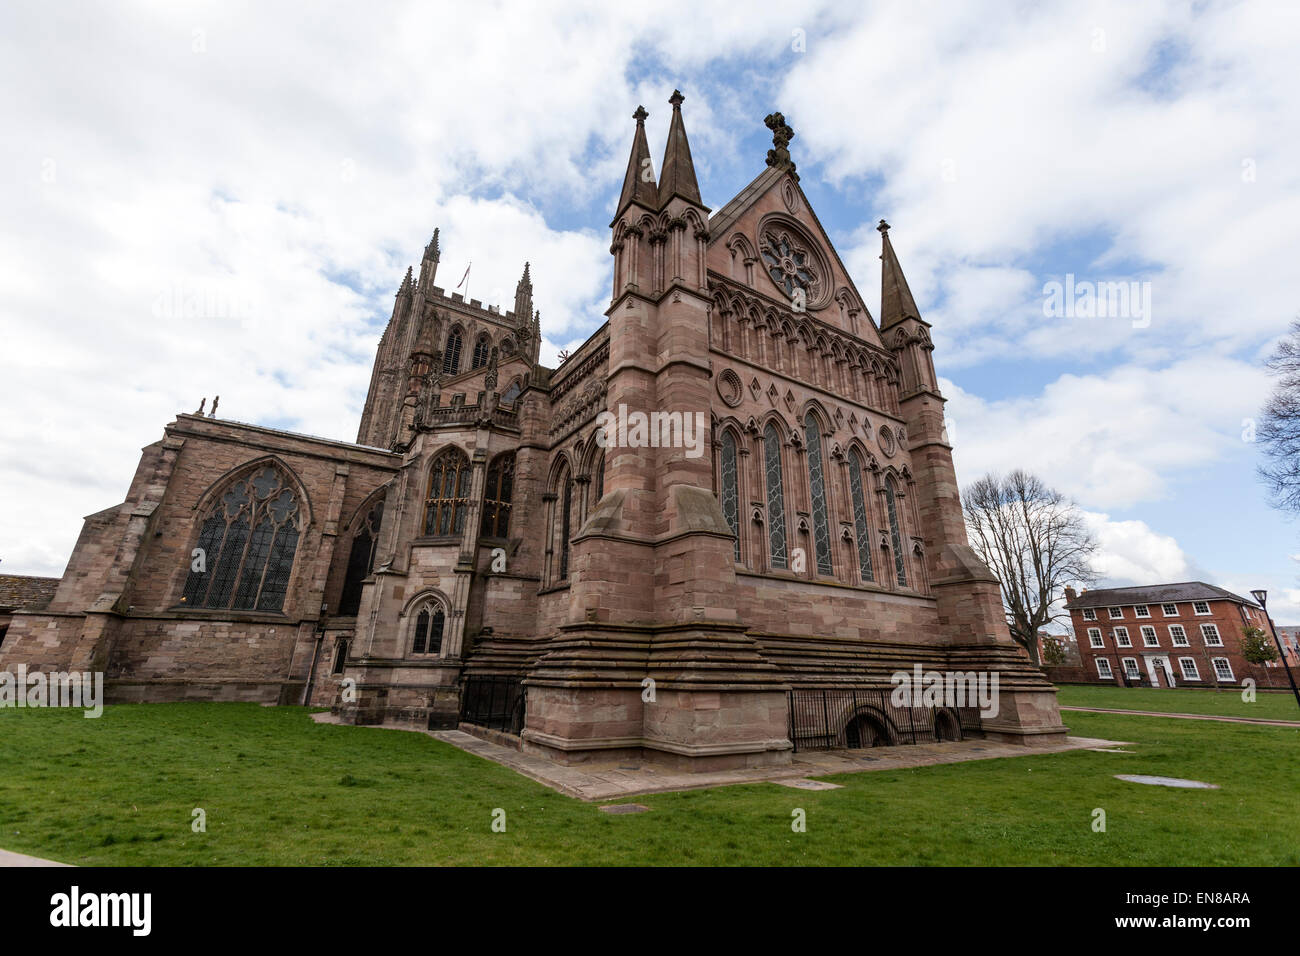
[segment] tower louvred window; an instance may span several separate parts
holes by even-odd
[[[459,371],[463,341],[463,336],[460,329],[456,328],[449,334],[444,352],[442,370],[444,374],[453,374]]]
[[[491,341],[485,333],[476,340],[472,357],[471,369],[477,369],[483,367],[488,363],[490,353]]]
[[[197,545],[203,560],[192,565],[179,603],[188,607],[279,612],[283,607],[300,533],[299,503],[285,476],[277,468],[267,465],[233,481],[203,523]]]

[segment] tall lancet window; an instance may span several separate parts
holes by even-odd
[[[242,610],[281,611],[300,534],[300,511],[298,501],[286,477],[278,469],[267,465],[236,480],[220,498],[213,512],[204,520],[197,545],[204,560],[192,562],[180,603],[187,607]]]
[[[463,335],[459,327],[452,329],[448,336],[443,358],[443,374],[454,374],[459,371],[461,355],[463,348]]]
[[[734,550],[735,560],[740,562],[739,521],[739,504],[737,478],[737,449],[733,433],[728,429],[722,432],[719,467],[719,483],[720,501],[725,519],[735,538]]]
[[[805,437],[807,449],[811,503],[817,564],[819,573],[829,575],[833,573],[830,538],[821,447],[821,437],[817,419],[810,411],[805,418]]]
[[[893,552],[898,586],[907,587],[907,578],[901,533],[896,504],[896,490],[892,476],[886,479],[885,493]]]
[[[560,579],[567,579],[569,574],[570,547],[573,481],[570,477],[566,476],[563,487],[561,502],[560,530],[561,532]]]
[[[764,455],[768,513],[768,528],[769,550],[771,566],[776,569],[785,569],[787,565],[787,546],[780,445],[780,438],[774,425],[769,423],[764,430]]]
[[[871,542],[868,516],[864,491],[863,464],[860,456],[856,449],[851,452],[850,467],[850,482],[860,573],[863,581],[874,580],[871,558]]]
[[[339,616],[355,616],[359,609],[364,580],[372,572],[385,501],[381,498],[370,510],[355,531],[349,555],[344,585],[338,609]]]

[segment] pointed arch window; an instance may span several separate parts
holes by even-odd
[[[467,511],[470,480],[470,469],[467,457],[458,450],[449,448],[440,453],[435,459],[431,469],[426,502],[424,533],[428,535],[458,535],[462,532]]]
[[[816,417],[810,410],[805,417],[805,437],[807,452],[816,559],[819,574],[829,575],[833,573],[828,515],[822,457],[820,427]]]
[[[194,559],[179,603],[186,607],[280,612],[286,594],[300,533],[300,505],[288,479],[279,469],[267,465],[233,481],[202,525],[197,545],[203,560]]]
[[[345,639],[341,639],[336,643],[334,660],[331,670],[331,675],[340,675],[344,673],[346,662],[348,646],[348,641]]]
[[[487,333],[482,333],[476,341],[473,351],[471,369],[477,369],[487,365],[489,358],[491,345],[491,341]]]
[[[345,581],[338,609],[339,616],[354,616],[358,613],[364,580],[372,572],[384,507],[384,499],[380,498],[370,509],[355,531],[350,549]]]
[[[523,390],[519,379],[512,382],[501,396],[500,401],[503,404],[510,404],[517,400]]]
[[[907,587],[907,578],[900,526],[897,512],[895,484],[892,475],[886,479],[885,494],[896,573],[898,585],[902,587]]]
[[[458,372],[463,348],[463,334],[459,327],[452,329],[448,336],[443,358],[443,374],[453,374]]]
[[[863,581],[874,581],[871,557],[871,545],[868,516],[864,491],[864,468],[859,452],[855,448],[850,455],[850,485],[860,574]]]
[[[441,655],[443,635],[445,624],[445,613],[440,603],[431,602],[421,607],[415,616],[412,632],[411,655],[437,656]]]
[[[774,425],[769,422],[764,431],[764,464],[767,498],[769,551],[771,567],[784,570],[787,566],[787,544],[783,489],[780,438]]]
[[[509,533],[509,524],[511,513],[515,458],[513,452],[496,457],[489,467],[484,491],[483,512],[480,531],[481,536],[507,538]]]
[[[725,429],[722,434],[719,465],[719,496],[723,514],[732,533],[735,537],[734,548],[735,561],[740,561],[738,476],[737,459],[737,449],[734,435],[729,429]]]

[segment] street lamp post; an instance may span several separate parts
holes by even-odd
[[[1267,611],[1266,605],[1267,591],[1263,589],[1251,591],[1253,596],[1265,613],[1269,626],[1270,632],[1278,649],[1283,664],[1286,670],[1292,691],[1300,707],[1300,691],[1297,687],[1296,682],[1286,657],[1286,653],[1278,638],[1271,616]]]

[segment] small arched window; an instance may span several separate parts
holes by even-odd
[[[771,567],[784,570],[787,566],[787,545],[780,443],[780,437],[774,425],[769,422],[764,431],[764,456],[767,499],[769,552]]]
[[[354,616],[358,613],[364,580],[372,572],[384,507],[384,501],[381,497],[372,507],[358,526],[354,534],[349,555],[345,580],[338,609],[339,616]]]
[[[851,453],[849,470],[853,512],[860,573],[863,581],[874,581],[871,557],[871,545],[868,514],[864,492],[864,470],[860,456],[856,449]]]
[[[496,457],[488,469],[484,493],[483,510],[480,533],[484,537],[508,537],[512,497],[515,457],[512,452]]]
[[[424,531],[426,535],[458,535],[463,531],[465,516],[467,511],[470,480],[470,469],[468,460],[464,454],[452,447],[440,453],[435,459],[431,469],[426,504]]]
[[[331,671],[331,675],[339,675],[344,673],[346,662],[348,646],[348,641],[345,639],[341,639],[336,643],[335,650],[335,654]]]
[[[720,502],[724,516],[731,531],[735,537],[734,550],[735,561],[740,561],[739,522],[739,504],[737,474],[737,450],[734,435],[729,429],[724,429],[721,441],[719,467],[720,486],[719,491]]]
[[[510,404],[517,400],[523,390],[519,379],[512,382],[501,396],[500,401],[503,404]]]
[[[816,558],[819,573],[829,575],[833,573],[828,516],[823,468],[820,427],[816,417],[810,410],[805,418],[805,435],[809,473],[809,484],[813,522]]]
[[[900,526],[897,512],[895,484],[892,475],[886,479],[885,493],[897,581],[900,587],[907,587],[907,579]]]
[[[483,367],[488,363],[490,353],[491,343],[490,337],[486,333],[482,333],[476,341],[473,352],[471,369],[477,369]]]
[[[198,554],[193,555],[180,603],[186,607],[280,612],[282,608],[300,534],[300,506],[286,475],[268,464],[233,481],[203,523],[197,545]]]
[[[411,648],[411,654],[436,656],[441,654],[443,634],[445,626],[445,614],[441,604],[430,602],[420,608],[414,619]]]
[[[458,326],[449,333],[443,356],[443,374],[455,374],[459,369],[463,344],[463,334]]]

